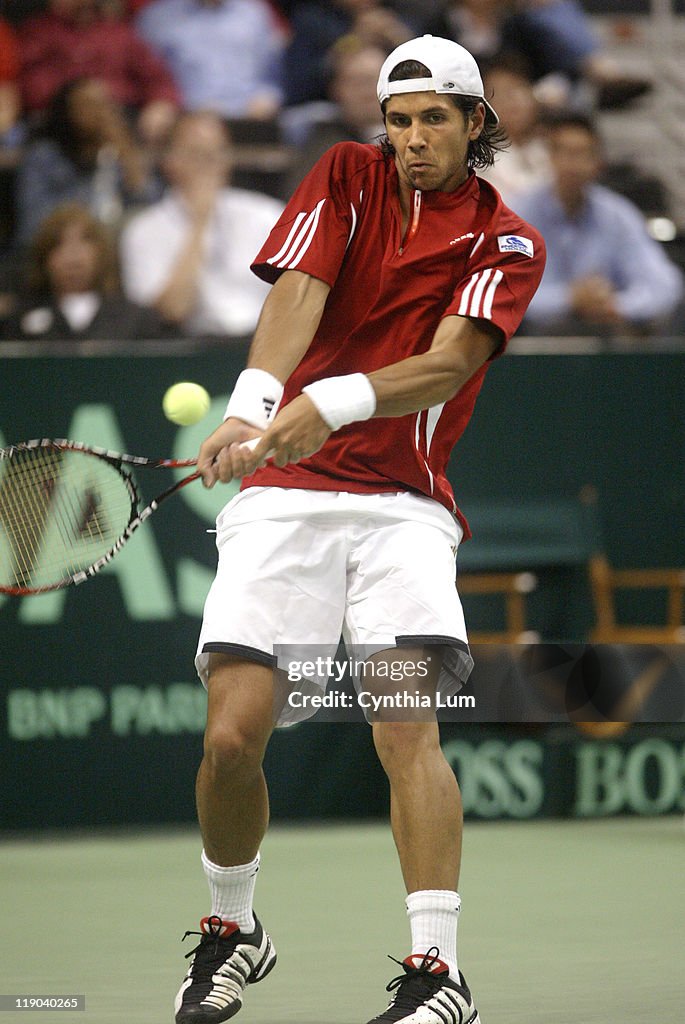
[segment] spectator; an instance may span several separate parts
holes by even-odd
[[[158,199],[161,193],[161,185],[148,168],[144,152],[138,144],[119,105],[111,97],[105,84],[97,79],[81,78],[62,86],[53,98],[43,128],[27,148],[18,172],[17,191],[17,239],[20,244],[26,243],[38,225],[53,208],[67,200],[77,200],[87,206],[104,223],[116,228],[124,208]]]
[[[21,108],[19,92],[17,82],[19,71],[19,53],[17,39],[10,25],[4,18],[0,18],[0,146],[6,146],[14,142]]]
[[[162,201],[132,218],[122,235],[122,262],[125,290],[130,299],[155,307],[162,316],[193,335],[243,335],[253,331],[268,287],[251,273],[250,264],[283,208],[277,200],[257,193],[226,187],[231,164],[230,137],[222,119],[213,112],[192,112],[181,115],[171,135],[162,166],[170,187]]]
[[[377,80],[386,56],[385,51],[374,45],[365,43],[353,36],[345,36],[336,43],[330,52],[331,74],[328,91],[331,101],[327,118],[314,124],[303,144],[299,148],[288,177],[287,194],[291,193],[324,152],[337,142],[350,141],[365,143],[373,142],[385,132],[382,116],[377,97]]]
[[[471,50],[480,61],[492,59],[503,50],[516,52],[527,61],[540,98],[551,105],[571,102],[588,103],[584,86],[588,85],[598,107],[607,108],[621,106],[649,90],[651,84],[643,78],[626,73],[603,50],[581,5],[574,0],[449,0],[441,13],[430,22],[426,30],[458,41]]]
[[[26,295],[17,312],[9,319],[4,328],[5,338],[32,340],[82,339],[93,340],[119,340],[168,337],[171,331],[153,311],[141,308],[123,297],[118,288],[115,252],[107,232],[86,208],[75,202],[54,209],[40,226],[32,242],[28,267]]]
[[[265,0],[155,0],[143,9],[136,21],[140,34],[165,60],[173,73],[181,93],[185,109],[212,109],[229,118],[272,119],[277,113],[282,103],[281,60],[285,42],[285,34],[273,10]]]
[[[549,181],[551,174],[548,149],[540,117],[540,110],[525,63],[515,55],[503,56],[493,62],[484,74],[485,91],[497,110],[502,125],[509,139],[509,146],[498,154],[495,165],[480,171],[480,175],[497,188],[506,204],[514,207],[519,195]]]
[[[435,15],[426,30],[432,34],[453,39],[459,42],[472,52],[479,62],[484,62],[495,57],[504,46],[503,29],[510,4],[502,0],[458,0],[455,2],[443,2],[441,11]]]
[[[20,82],[24,106],[32,114],[45,110],[59,88],[75,77],[96,77],[105,81],[113,98],[125,108],[137,112],[139,134],[146,142],[153,143],[167,132],[178,104],[178,91],[170,73],[162,61],[140,37],[130,24],[111,16],[103,0],[48,0],[48,11],[30,18],[21,25],[19,35],[22,59]]]
[[[517,199],[517,213],[540,230],[547,244],[547,263],[542,282],[530,305],[525,328],[545,333],[603,331],[614,332],[632,328],[644,329],[671,315],[684,290],[681,274],[647,232],[642,215],[629,200],[596,183],[601,167],[600,138],[591,120],[580,115],[571,114],[558,118],[549,128],[552,182]]]
[[[332,0],[332,2],[306,2],[295,7],[291,17],[292,39],[285,55],[285,103],[291,105],[326,100],[329,69],[327,62],[329,50],[340,37],[351,34],[389,53],[393,48],[414,35],[413,28],[387,5],[371,0]]]

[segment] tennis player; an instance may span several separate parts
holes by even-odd
[[[205,869],[213,901],[176,1002],[176,1024],[217,1024],[239,1012],[245,987],[266,977],[276,962],[275,946],[253,912],[253,896],[269,803],[261,763],[274,724],[289,724],[311,713],[286,693],[283,654],[301,645],[335,651],[340,634],[373,665],[402,662],[408,693],[418,689],[407,668],[423,656],[437,668],[421,681],[428,693],[454,694],[473,667],[455,581],[455,551],[469,530],[446,477],[447,459],[470,419],[487,368],[517,328],[542,276],[545,246],[536,231],[503,205],[498,193],[473,172],[491,164],[503,138],[472,55],[454,42],[426,35],[400,45],[385,61],[377,86],[388,136],[378,146],[343,142],[326,153],[297,189],[253,265],[254,273],[273,284],[255,334],[247,367],[236,381],[223,424],[201,445],[199,464],[206,487],[243,477],[243,488],[217,518],[218,571],[206,603],[196,665],[208,689],[208,720],[196,791]],[[406,887],[412,949],[389,986],[393,1000],[372,1024],[479,1024],[478,1011],[457,962],[458,883],[462,821],[458,784],[441,751],[434,712],[403,720],[393,713],[370,715],[376,750],[390,782],[392,827]],[[311,677],[303,691],[320,692],[326,681]],[[243,442],[262,436],[252,451]]]

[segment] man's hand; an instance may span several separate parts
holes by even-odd
[[[201,445],[197,462],[197,467],[202,476],[203,484],[206,488],[212,488],[217,481],[227,482],[245,475],[245,460],[248,454],[253,463],[252,452],[242,446],[244,442],[260,436],[259,431],[238,418],[228,418]]]
[[[279,467],[296,463],[318,451],[331,434],[331,430],[322,418],[314,405],[306,395],[300,395],[279,412],[254,449],[246,448],[245,441],[260,437],[259,431],[238,419],[232,418],[225,421],[201,446],[198,458],[198,469],[202,475],[204,486],[210,488],[218,481],[225,483],[250,475],[269,458]]]
[[[277,413],[275,419],[262,436],[261,440],[252,454],[256,466],[262,464],[268,457],[279,467],[298,462],[314,454],[321,448],[332,432],[330,428],[322,418],[313,402],[307,395],[301,394]]]
[[[609,280],[600,275],[593,275],[576,280],[571,287],[571,304],[574,312],[582,318],[591,322],[608,324],[619,323],[622,319],[616,305],[614,290]]]
[[[223,177],[211,168],[200,171],[196,176],[192,184],[184,189],[184,200],[186,209],[195,228],[203,231],[215,210],[220,192],[223,185]]]

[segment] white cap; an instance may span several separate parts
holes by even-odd
[[[491,124],[498,124],[498,115],[484,97],[484,87],[477,63],[471,53],[456,42],[431,35],[424,35],[399,45],[386,59],[380,71],[377,88],[378,99],[381,104],[392,95],[423,91],[432,91],[442,94],[477,96],[484,104],[486,109],[486,119]],[[399,63],[410,60],[420,62],[431,71],[431,77],[389,82],[390,74]]]

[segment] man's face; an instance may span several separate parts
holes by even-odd
[[[377,97],[376,85],[380,71],[385,59],[385,52],[379,48],[369,46],[354,53],[341,57],[331,84],[331,96],[339,106],[343,119],[350,125],[358,126],[362,129],[372,126],[380,126],[381,120]]]
[[[493,67],[485,79],[486,95],[492,93],[492,101],[498,113],[500,120],[511,140],[515,142],[524,141],[534,131],[539,114],[537,101],[531,84],[524,76],[504,68]]]
[[[601,166],[601,160],[596,141],[583,127],[567,125],[552,131],[550,138],[550,155],[554,176],[559,190],[562,194],[570,197],[582,195],[589,184],[596,180]]]
[[[171,184],[180,188],[191,187],[199,177],[208,177],[217,178],[223,181],[227,178],[230,168],[231,157],[229,145],[217,119],[212,115],[195,114],[183,120],[174,133],[164,164],[165,173]]]
[[[453,191],[465,181],[468,174],[467,155],[469,142],[480,135],[484,121],[484,107],[479,105],[474,116],[467,119],[448,97],[434,92],[416,92],[391,96],[386,103],[385,112],[386,131],[395,151],[395,159],[400,181],[411,188],[427,191],[438,190],[448,192]]]

